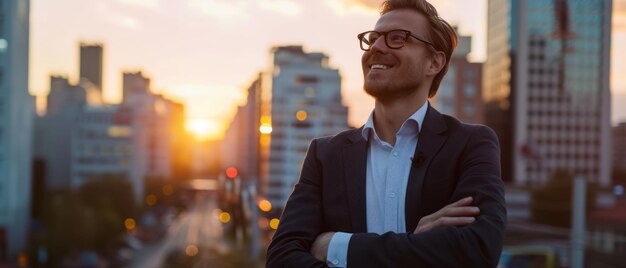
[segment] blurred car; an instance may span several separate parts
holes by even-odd
[[[506,247],[503,249],[497,268],[558,268],[562,267],[558,250],[553,247],[545,245],[525,245],[523,246],[514,246]]]

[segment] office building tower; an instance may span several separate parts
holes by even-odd
[[[103,48],[102,44],[94,44],[80,43],[80,65],[79,67],[80,71],[79,76],[81,80],[85,79],[94,85],[100,91],[100,95],[102,95],[103,85]]]
[[[477,63],[469,62],[467,57],[471,50],[471,36],[459,36],[459,43],[457,48],[452,55],[447,74],[444,77],[440,85],[432,104],[442,113],[451,115],[466,123],[483,124],[484,120],[483,102],[481,93],[482,83],[482,63]]]
[[[127,179],[132,186],[136,196],[142,196],[143,182],[142,177],[131,177],[131,171],[134,167],[132,162],[133,142],[133,132],[134,134],[132,115],[130,111],[119,106],[84,106],[82,111],[76,118],[76,122],[71,131],[70,153],[70,167],[71,189],[78,189],[89,181],[104,177],[114,177]]]
[[[231,166],[237,168],[243,182],[257,182],[258,192],[267,197],[276,211],[282,210],[298,178],[301,166],[310,141],[314,138],[329,135],[334,135],[347,128],[347,108],[342,103],[339,71],[328,66],[328,57],[321,53],[306,53],[301,46],[274,47],[271,52],[272,66],[267,70],[258,74],[249,86],[246,104],[239,107],[225,134],[222,144],[222,171]]]
[[[260,75],[252,82],[247,91],[247,101],[245,105],[239,106],[226,132],[222,141],[222,149],[221,169],[225,170],[230,167],[237,168],[240,175],[247,181],[257,181],[260,176],[259,166],[260,160],[260,140],[261,136],[260,129],[260,125],[262,104],[261,100],[262,86],[262,74],[258,74]]]
[[[123,73],[123,88],[124,96],[121,106],[132,113],[133,123],[133,146],[132,161],[134,166],[131,172],[131,178],[141,178],[145,181],[156,181],[163,182],[188,179],[190,175],[192,161],[189,157],[191,151],[184,128],[185,111],[184,106],[161,95],[153,93],[150,87],[150,79],[146,77],[141,72]],[[143,197],[138,196],[140,202]]]
[[[32,133],[32,123],[34,115],[34,99],[28,94],[29,30],[29,11],[30,5],[28,0],[19,1],[0,1],[0,263],[9,260],[15,260],[18,253],[25,253],[28,237],[28,227],[30,223],[31,173],[32,157],[31,153]]]
[[[499,137],[502,149],[503,179],[520,184],[542,184],[557,170],[566,170],[572,174],[584,176],[589,182],[596,182],[603,186],[610,184],[611,144],[609,75],[610,71],[611,17],[612,1],[598,0],[579,1],[565,0],[546,1],[538,0],[519,1],[511,0],[489,0],[488,7],[487,59],[483,75],[483,97],[486,103],[486,123],[496,131]]]
[[[99,91],[93,87],[70,83],[67,77],[54,75],[50,77],[50,91],[47,97],[46,115],[35,117],[34,136],[34,146],[33,151],[35,159],[45,162],[44,179],[44,183],[47,189],[67,189],[71,188],[71,153],[72,131],[75,127],[79,116],[84,112],[84,107],[89,104],[88,95],[92,96],[99,95]],[[96,105],[101,103],[95,102]]]
[[[136,72],[123,72],[122,85],[123,83],[122,94],[123,102],[127,102],[132,100],[133,96],[139,96],[140,98],[150,92],[150,79],[144,76],[141,71]]]
[[[300,45],[272,48],[273,64],[270,71],[271,77],[271,110],[270,114],[272,131],[270,136],[268,181],[267,196],[274,207],[283,208],[287,199],[299,177],[300,171],[309,143],[313,138],[336,134],[348,128],[347,122],[348,108],[343,105],[341,93],[341,78],[338,70],[328,66],[328,56],[322,53],[305,53]]]

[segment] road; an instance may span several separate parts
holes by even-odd
[[[224,237],[224,229],[223,225],[218,218],[219,212],[215,198],[210,195],[205,195],[196,197],[196,204],[187,211],[182,213],[178,217],[169,228],[165,237],[155,244],[148,245],[143,249],[136,252],[133,260],[128,267],[138,268],[167,267],[174,267],[191,264],[194,267],[216,267],[214,264],[221,261],[215,257],[232,254],[234,247],[233,243]]]

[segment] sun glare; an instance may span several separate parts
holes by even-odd
[[[185,126],[187,130],[193,134],[197,139],[201,140],[218,139],[222,134],[220,125],[215,121],[210,119],[200,118],[193,118],[187,120]]]

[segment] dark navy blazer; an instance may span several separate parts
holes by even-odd
[[[440,113],[429,106],[421,131],[408,181],[405,207],[406,233],[386,233],[382,235],[367,233],[366,218],[366,188],[367,142],[361,135],[361,128],[348,130],[333,136],[312,140],[304,161],[300,177],[283,211],[278,229],[268,249],[267,267],[324,267],[325,263],[315,259],[309,251],[316,237],[322,232],[335,231],[354,233],[349,243],[348,267],[496,267],[502,248],[506,217],[504,190],[500,169],[500,150],[496,134],[487,126],[464,124],[452,117]],[[480,207],[480,214],[475,222],[462,227],[440,227],[418,234],[412,234],[419,220],[449,204],[467,196],[474,197],[473,205]]]

